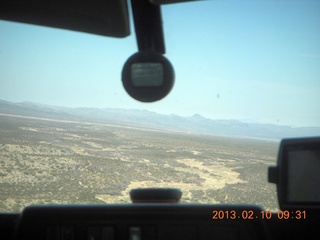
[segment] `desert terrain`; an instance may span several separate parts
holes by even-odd
[[[145,187],[176,187],[183,191],[181,203],[251,203],[258,204],[267,209],[275,210],[278,206],[275,186],[267,182],[267,167],[276,163],[276,158],[278,142],[273,141],[219,136],[160,130],[148,128],[85,122],[79,121],[66,121],[9,115],[2,114],[0,118],[0,212],[19,212],[26,206],[33,204],[72,203],[130,203],[129,191],[134,188]]]

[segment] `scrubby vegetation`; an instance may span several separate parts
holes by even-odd
[[[0,212],[21,211],[26,205],[35,204],[62,203],[108,203],[115,202],[119,203],[130,202],[129,191],[135,187],[179,187],[183,192],[182,202],[218,203],[257,203],[269,209],[277,208],[275,187],[267,183],[267,166],[275,164],[277,142],[248,139],[229,138],[216,136],[200,135],[138,128],[126,126],[123,127],[105,124],[40,120],[0,116]]]

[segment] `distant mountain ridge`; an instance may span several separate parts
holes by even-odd
[[[198,114],[188,117],[182,117],[174,114],[166,115],[156,113],[144,110],[126,109],[100,108],[74,108],[60,107],[41,104],[28,102],[16,103],[0,100],[0,114],[8,114],[44,118],[63,120],[86,121],[101,123],[107,123],[111,124],[135,126],[146,128],[152,128],[165,130],[185,132],[205,134],[255,138],[279,140],[283,138],[313,136],[320,136],[320,127],[300,127],[282,126],[270,124],[251,123],[247,123],[236,120],[216,120],[208,119]]]

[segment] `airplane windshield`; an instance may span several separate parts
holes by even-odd
[[[278,208],[276,187],[267,181],[267,167],[275,164],[279,143],[282,138],[320,135],[320,26],[320,1],[305,1],[204,1],[163,5],[162,11],[166,56],[173,65],[175,73],[175,85],[167,97],[154,103],[142,103],[133,99],[125,92],[121,80],[122,67],[126,61],[138,49],[132,24],[130,36],[122,39],[98,36],[90,34],[4,21],[0,22],[0,212],[19,212],[26,206],[33,204],[66,203],[130,203],[129,191],[134,188],[147,187],[172,187],[182,189],[182,203],[254,203],[276,212]],[[147,79],[141,76],[137,65],[135,71],[139,81],[137,85],[146,84],[161,85],[161,79],[153,83],[145,83]]]

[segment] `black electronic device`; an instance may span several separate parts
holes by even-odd
[[[144,102],[153,102],[161,99],[165,97],[171,90],[173,86],[174,82],[174,71],[172,66],[170,62],[161,54],[154,51],[141,51],[131,56],[127,61],[124,66],[122,73],[122,80],[124,87],[129,95],[137,100]]]
[[[273,167],[269,167],[268,181],[277,184],[277,192],[280,209],[296,209],[307,208],[320,209],[320,137],[313,137],[310,138],[283,139],[280,144],[277,163],[277,166]]]

